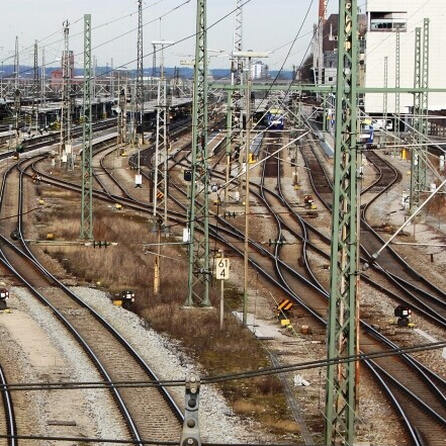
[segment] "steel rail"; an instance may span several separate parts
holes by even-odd
[[[121,334],[94,309],[83,301],[77,295],[45,268],[42,265],[31,251],[25,241],[22,230],[23,202],[23,197],[19,193],[19,204],[20,208],[18,229],[20,236],[20,240],[25,252],[31,259],[36,268],[49,278],[57,286],[61,289],[74,301],[85,308],[121,343],[129,353],[137,362],[149,377],[156,381],[160,380],[154,371]],[[185,419],[182,411],[173,398],[167,388],[161,386],[159,390],[163,398],[171,409],[178,421],[182,423]],[[23,183],[24,170],[19,167],[20,171],[20,184]]]
[[[255,265],[255,262],[252,263]],[[272,279],[271,276],[270,279]],[[280,288],[282,288],[281,286]],[[220,237],[219,236],[219,238],[220,238]],[[234,246],[234,248],[235,248],[235,247]]]
[[[55,283],[68,294],[71,298],[76,299],[78,303],[89,310],[103,325],[106,324],[108,329],[125,347],[135,358],[151,379],[158,380],[156,375],[144,361],[132,348],[124,338],[99,315],[91,308],[85,304],[41,265],[28,248],[23,238],[21,216],[19,213],[19,230],[22,244],[27,254],[20,250],[3,236],[1,238],[4,242],[30,262],[44,275]],[[54,311],[58,311],[45,298],[32,287],[9,263],[2,252],[2,257],[1,262],[14,274],[22,280],[33,293],[37,297],[43,302],[51,307]],[[129,429],[134,439],[138,442],[139,435],[131,418],[129,419],[128,412],[119,393],[114,395],[119,404],[121,412],[125,415]],[[179,422],[183,422],[183,414],[167,390],[164,388],[159,390]],[[78,338],[86,349],[88,355],[95,360],[98,360],[92,355],[93,351]],[[99,370],[106,380],[110,377],[102,367],[96,362]],[[5,186],[6,182],[4,177],[1,190],[1,200],[3,200]],[[23,205],[22,192],[21,188],[19,195],[19,204],[21,211]],[[68,327],[74,329],[64,317],[60,314],[62,322]],[[24,170],[20,170],[20,184],[22,186]],[[10,171],[16,166],[11,166]]]
[[[433,414],[430,407],[416,395],[389,374],[381,367],[377,365],[374,361],[366,360],[365,364],[372,372],[377,377],[379,382],[390,399],[397,411],[401,416],[407,431],[411,437],[414,444],[418,444],[418,437],[416,434],[416,429],[410,421],[403,407],[398,401],[391,389],[383,380],[382,374],[384,374],[389,377],[417,402],[430,412],[435,416],[437,415],[441,422],[442,418],[437,413]],[[279,197],[286,201],[281,188],[280,158],[277,163],[277,189]],[[279,231],[279,241],[282,233],[282,228],[281,219],[275,214],[277,226]],[[280,252],[283,246],[278,243],[275,247],[275,257],[280,259]],[[280,271],[280,267],[276,261],[276,268],[281,276],[283,283],[290,288],[291,288]],[[265,167],[262,173],[261,186],[264,187],[265,173]],[[366,323],[361,320],[361,325],[366,328],[366,332],[371,327]],[[305,261],[305,266],[308,271],[312,269],[308,261]],[[328,292],[322,287],[324,297],[328,300]],[[389,344],[386,339],[380,335],[379,337],[381,342],[385,340],[385,344]],[[268,203],[268,208],[274,213],[272,208]]]
[[[0,365],[0,382],[3,387],[2,393],[2,397],[5,417],[7,435],[9,436],[8,441],[8,446],[17,446],[19,443],[15,437],[17,436],[17,431],[13,400],[12,399],[11,393],[7,387],[7,379],[2,367]]]
[[[141,441],[141,437],[137,428],[126,406],[118,389],[111,386],[113,381],[108,372],[94,352],[85,340],[64,315],[12,266],[2,247],[0,247],[0,263],[10,271],[16,278],[20,280],[37,299],[45,305],[49,307],[58,320],[62,323],[77,341],[92,361],[98,371],[105,381],[109,383],[112,394],[125,421],[130,434],[135,441]],[[7,178],[16,167],[16,165],[12,165],[3,174],[0,192],[0,210],[3,206],[5,195],[6,182]],[[32,259],[22,252],[12,243],[7,238],[0,234],[0,240],[10,248],[22,255],[22,258],[32,263]],[[21,194],[21,188],[19,184],[19,198]],[[17,213],[20,214],[20,208]]]

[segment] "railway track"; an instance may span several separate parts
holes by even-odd
[[[411,422],[398,401],[390,390],[391,386],[399,388],[401,392],[406,396],[399,395],[399,398],[406,398],[411,403],[418,402],[421,407],[418,411],[420,412],[419,419],[423,419],[423,413],[426,418],[425,412],[429,413],[429,416],[437,417],[442,427],[444,420],[444,416],[436,411],[445,409],[442,405],[437,404],[435,410],[428,404],[423,404],[423,398],[418,397],[409,389],[404,386],[399,380],[394,378],[392,374],[387,372],[378,362],[374,368],[376,377],[379,381],[389,389],[388,395],[400,412],[401,417],[406,425],[407,430],[411,436],[412,444],[422,445],[422,441],[419,434]],[[266,272],[267,262],[266,263],[260,258],[268,256],[267,251],[258,243],[251,241],[251,245],[260,253],[259,257],[255,259],[251,258],[250,261],[251,265],[261,271],[265,277],[272,281],[284,292],[296,299],[302,305],[307,308],[309,312],[323,324],[323,317],[316,311],[304,303],[301,298],[292,291],[295,288],[289,284],[289,278],[282,279],[282,285],[273,274]],[[276,274],[283,277],[287,274],[293,275],[299,277],[302,281],[302,275],[292,273],[293,268],[289,267],[286,263],[280,260],[280,253],[277,245],[275,249],[278,252],[269,253],[274,260],[275,264]],[[240,251],[236,246],[236,244],[224,239],[217,231],[216,227],[212,225],[212,236],[241,255]],[[226,229],[219,227],[219,233],[224,232],[227,238],[232,238],[234,242],[240,240],[241,232],[236,230],[236,228]],[[436,388],[441,383],[441,379],[437,384],[432,383],[428,385],[425,383],[420,386],[425,390],[426,386]],[[394,375],[404,373],[406,365],[399,370],[393,371]],[[420,365],[419,373],[430,373]],[[386,345],[391,348],[397,347],[388,340]],[[314,289],[313,292],[321,293],[321,287],[320,283],[318,289]],[[433,391],[440,397],[442,392]],[[174,219],[181,218],[178,212]],[[146,210],[150,207],[146,204],[143,204]],[[433,374],[430,379],[437,379]],[[286,268],[286,273],[281,271]],[[179,205],[177,199],[175,204]],[[378,332],[373,334],[379,336]]]
[[[0,262],[27,287],[34,296],[51,310],[84,350],[100,374],[106,382],[137,380],[157,380],[157,376],[145,361],[117,331],[91,307],[85,303],[44,268],[25,243],[23,233],[23,186],[24,172],[35,160],[23,161],[18,165],[10,167],[4,174],[0,198],[0,206],[3,202],[9,177],[16,174],[20,186],[17,207],[17,229],[20,242],[14,243],[4,235],[0,236],[1,240]],[[126,423],[131,438],[136,441],[146,438],[157,438],[166,440],[179,437],[183,417],[182,412],[166,388],[134,389],[117,389],[110,386],[110,390]],[[42,294],[37,288],[44,285],[53,287],[51,293]]]
[[[423,444],[419,432],[420,428],[415,428],[407,416],[405,411],[414,401],[419,403],[418,411],[411,409],[411,420],[416,419],[418,427],[422,426],[421,418],[425,411],[430,411],[432,416],[438,418],[440,424],[444,424],[444,416],[440,414],[444,407],[444,381],[415,360],[407,355],[397,369],[392,359],[383,365],[383,361],[372,362],[368,361],[367,365],[376,378],[384,388],[398,411],[414,444]],[[302,282],[306,282],[305,278],[296,273],[285,263],[280,261],[280,244],[276,244],[273,255],[275,262],[276,274],[290,294],[302,304],[302,299],[295,295],[295,290],[303,287],[298,284],[290,285],[286,276],[292,275],[292,281],[297,278]],[[367,339],[365,352],[370,352],[376,349],[382,348],[382,344],[389,348],[396,349],[397,345],[378,333],[372,326],[364,322]],[[317,311],[318,305],[314,305],[314,291],[319,291],[327,300],[328,294],[318,282],[319,290],[307,290],[300,296],[306,296],[306,308],[323,324],[321,313]],[[263,200],[265,201],[264,186],[265,173],[267,169],[270,177],[273,167],[279,165],[278,160],[270,160],[264,168],[261,187]],[[267,204],[279,227],[277,237],[279,241],[283,235],[281,219],[273,209],[271,205]],[[403,407],[395,396],[396,388],[399,393],[399,399],[411,397],[410,404]],[[408,365],[411,372],[413,381],[409,387],[402,383],[407,383],[407,369]],[[425,393],[425,398],[431,401],[431,406],[418,396],[420,390]],[[252,246],[265,256],[265,250],[251,241]],[[305,264],[310,276],[316,279],[306,259]],[[252,263],[258,267],[265,268],[262,260]],[[284,198],[281,192],[280,184],[277,187],[280,194],[279,199],[283,202]],[[418,381],[418,374],[422,374],[422,381]],[[432,423],[429,419],[424,419],[424,423]],[[277,174],[280,183],[280,170]],[[276,195],[269,190],[270,195]],[[399,375],[399,379],[394,378]]]
[[[372,263],[372,269],[360,275],[370,283],[379,288],[378,282],[385,282],[385,287],[381,290],[391,293],[393,298],[411,307],[414,311],[419,313],[443,327],[446,321],[446,294],[416,271],[390,247],[386,248],[380,256],[377,262],[371,262],[371,255],[381,247],[385,241],[372,227],[367,221],[367,213],[374,202],[393,185],[400,180],[401,176],[398,170],[374,153],[366,152],[367,158],[375,167],[379,173],[378,179],[361,192],[367,196],[376,191],[361,207],[361,241],[362,263]],[[310,182],[315,193],[326,208],[331,211],[332,183],[319,158],[311,148],[312,140],[302,146],[302,154],[306,165],[310,170]],[[309,224],[310,229],[321,239],[329,244],[329,239]]]
[[[0,385],[3,386],[2,394],[3,410],[3,416],[0,422],[2,432],[6,433],[10,437],[6,440],[4,440],[4,444],[6,444],[9,446],[17,446],[18,442],[15,438],[17,434],[16,423],[13,401],[11,393],[7,387],[6,387],[8,383],[4,372],[2,367],[0,365]]]
[[[366,366],[381,384],[406,426],[406,429],[413,444],[423,444],[423,438],[429,440],[428,444],[442,444],[438,439],[444,434],[446,428],[445,421],[445,407],[444,392],[446,388],[444,380],[438,377],[417,361],[408,355],[402,358],[393,358],[383,361],[365,361]],[[363,353],[369,353],[376,349],[382,348],[382,344],[390,348],[397,348],[397,345],[377,332],[367,321],[361,321],[361,339],[360,343]],[[277,189],[281,202],[287,202],[281,190],[281,177],[279,167],[277,173]],[[310,275],[314,277],[308,259],[304,257],[304,263]],[[276,246],[276,256],[280,256],[281,245]],[[277,220],[280,238],[282,229],[279,218]],[[328,291],[324,290],[325,297],[328,298]],[[434,423],[431,417],[438,420]],[[426,412],[431,413],[426,418]]]
[[[444,415],[444,381],[407,354],[402,361],[397,360],[366,362],[367,366],[383,387],[399,413],[414,444],[423,444],[419,432],[427,430],[419,428],[424,424],[432,428],[431,416],[438,419],[439,423],[436,428],[442,429],[445,420]],[[280,244],[277,244],[272,255],[274,259],[276,275],[290,295],[301,303],[322,323],[324,312],[320,310],[326,307],[326,303],[315,304],[315,293],[328,299],[328,292],[318,283],[319,289],[307,289],[299,294],[306,297],[302,303],[303,298],[296,295],[295,290],[302,289],[301,282],[306,282],[305,278],[298,274],[285,263],[280,261]],[[396,344],[382,336],[370,325],[363,322],[365,336],[367,336],[365,353],[382,348],[382,344],[391,349],[398,348]],[[266,176],[272,177],[272,171],[276,165],[277,172],[279,197],[284,202],[280,187],[280,165],[278,160],[270,159],[264,166],[261,189],[263,194],[262,198],[265,202],[264,188],[264,180]],[[273,210],[271,205],[267,205],[277,222],[279,229],[277,240],[283,238],[281,220]],[[262,258],[251,263],[265,271],[266,265]],[[265,250],[251,241],[251,245],[256,248],[264,257]],[[315,280],[315,276],[306,260],[306,268],[310,276]],[[398,401],[402,399],[410,399],[409,404],[401,405]],[[408,387],[408,369],[410,370],[412,381]],[[290,280],[298,279],[300,284],[290,284]],[[419,404],[416,409],[411,408],[414,401]],[[408,406],[410,410],[410,420],[407,414]],[[238,232],[231,224],[231,231]],[[238,231],[239,240],[243,234]],[[424,416],[426,411],[430,413],[428,417]],[[418,377],[420,373],[422,377],[420,381]],[[398,392],[398,399],[394,396]],[[180,192],[181,188],[175,187]],[[176,200],[177,206],[180,201]],[[430,400],[430,404],[425,402]],[[413,420],[417,420],[416,425]]]

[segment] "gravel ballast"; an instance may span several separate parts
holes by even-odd
[[[145,326],[144,320],[134,313],[113,305],[109,297],[102,291],[84,287],[72,287],[73,292],[97,311],[120,332],[152,368],[159,378],[167,380],[178,379],[183,379],[192,373],[200,375],[200,369],[189,356],[182,351],[178,343],[164,336]],[[200,400],[200,416],[201,434],[204,441],[211,442],[236,442],[266,440],[270,435],[261,431],[258,423],[244,420],[234,414],[225,399],[216,387],[207,385],[201,387]],[[180,407],[184,408],[184,389],[175,387],[170,390],[172,395]]]
[[[88,382],[102,380],[89,358],[47,307],[40,304],[32,294],[25,288],[13,287],[10,293],[17,298],[17,307],[27,312],[30,317],[39,324],[40,328],[46,332],[54,348],[60,352],[68,365],[66,373],[70,381]],[[94,431],[94,435],[100,438],[128,438],[128,433],[115,404],[109,393],[102,390],[91,389],[82,393],[83,401],[82,408],[83,412],[82,416],[90,418]],[[76,396],[67,392],[65,398],[67,402]],[[48,381],[58,381],[53,377],[49,377]],[[39,401],[39,406],[47,403],[43,400]],[[48,420],[40,420],[46,424]],[[43,413],[46,408],[42,407]],[[74,419],[77,414],[73,414]]]

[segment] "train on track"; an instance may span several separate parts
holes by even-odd
[[[270,130],[283,130],[285,121],[284,116],[283,110],[279,109],[271,108],[268,112],[266,116],[267,121],[267,125]]]

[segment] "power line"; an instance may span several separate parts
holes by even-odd
[[[246,0],[243,4],[233,9],[215,21],[205,29],[208,31],[235,13],[238,9],[243,7],[249,3],[250,3],[254,0]],[[164,50],[170,48],[184,42],[192,38],[196,37],[196,31],[175,41],[164,46]],[[107,75],[114,71],[118,70],[125,67],[129,64],[133,63],[137,61],[137,59],[133,59],[117,67],[112,70],[109,70],[96,77],[99,77]],[[151,52],[144,54],[143,57],[144,58],[151,56],[156,52],[151,50]]]
[[[404,347],[378,351],[366,354],[364,353],[343,357],[337,357],[330,360],[324,359],[291,364],[278,367],[269,367],[256,370],[200,378],[201,384],[204,385],[215,384],[229,381],[254,378],[317,368],[322,368],[331,365],[366,361],[404,355],[441,349],[446,347],[446,341],[439,341],[433,343],[421,344],[410,347]],[[24,383],[4,384],[0,384],[0,390],[19,391],[56,390],[90,389],[125,388],[166,387],[181,387],[185,385],[185,379],[177,380],[135,381],[127,381],[107,382],[101,381],[87,382]]]
[[[32,440],[37,441],[64,441],[75,442],[80,444],[85,443],[96,443],[119,444],[129,444],[163,446],[178,446],[179,442],[178,441],[169,441],[145,439],[138,440],[126,439],[107,439],[97,438],[75,437],[50,436],[32,435],[0,435],[0,439]],[[201,446],[296,446],[295,443],[226,443],[208,443],[202,442]],[[311,446],[317,446],[315,445],[308,445]]]
[[[91,31],[99,29],[117,22],[126,18],[131,17],[138,13],[136,9],[135,11],[126,14],[115,18],[91,28],[93,30]],[[45,37],[36,40],[42,48],[46,48],[55,44],[63,42],[63,39],[59,39],[55,41],[49,43],[45,45],[41,45],[42,42],[59,33],[60,33],[60,30],[56,30]],[[159,0],[154,3],[143,7],[143,11],[149,8],[156,6],[166,0]],[[71,25],[75,25],[83,20],[83,17],[80,18],[72,22],[71,21]],[[75,33],[70,37],[77,37],[83,35],[83,31],[79,32]],[[34,47],[31,45],[21,50],[23,54],[23,52],[27,51],[32,49]],[[13,58],[14,54],[5,58],[0,63],[3,63],[8,60]]]
[[[143,28],[162,19],[166,17],[191,1],[192,0],[186,0],[159,16],[143,24]],[[129,31],[127,31],[116,36],[93,47],[92,46],[92,50],[95,50],[110,43],[112,43],[124,36],[129,34],[137,30],[137,26]],[[96,78],[101,77],[125,67],[128,63],[132,63],[128,62],[113,69],[104,72],[100,75],[96,76]],[[50,67],[52,64],[60,62],[58,58],[48,62],[41,67],[43,68]],[[28,68],[19,72],[19,75],[23,75],[32,71],[32,68]],[[74,54],[74,56],[78,56],[83,55],[83,50]],[[96,27],[91,29],[94,30],[101,26],[105,26],[105,23]],[[78,35],[82,33],[78,33],[71,35],[73,37]],[[149,55],[143,55],[144,58]],[[142,10],[147,9],[147,7],[142,9]],[[43,46],[46,48],[48,45]],[[136,61],[135,58],[132,62]]]

